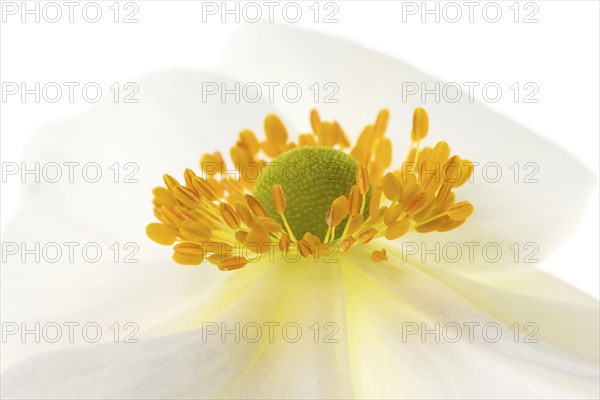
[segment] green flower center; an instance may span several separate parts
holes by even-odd
[[[348,196],[349,190],[356,182],[356,170],[359,164],[351,156],[341,151],[324,147],[299,147],[286,152],[277,157],[264,168],[254,188],[254,195],[265,208],[268,215],[282,223],[280,216],[276,213],[272,198],[272,188],[275,183],[281,185],[286,199],[286,205],[285,216],[294,235],[299,239],[308,231],[323,240],[328,227],[325,220],[327,212],[333,200],[342,195]],[[336,229],[336,235],[341,234],[346,223],[344,220]]]

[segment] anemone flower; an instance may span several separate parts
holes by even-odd
[[[598,398],[598,302],[518,257],[481,258],[428,257],[422,252],[452,243],[490,244],[506,251],[511,245],[535,242],[541,260],[573,229],[593,177],[573,157],[506,118],[467,100],[454,104],[401,102],[398,93],[403,81],[432,83],[436,80],[398,61],[335,38],[270,25],[241,31],[230,43],[221,66],[228,76],[176,70],[142,80],[143,100],[135,105],[102,104],[80,116],[41,131],[31,145],[27,160],[95,162],[104,165],[128,161],[139,167],[138,184],[70,182],[63,185],[28,185],[21,208],[4,239],[15,243],[52,242],[139,243],[138,263],[124,263],[112,253],[97,263],[10,258],[2,269],[2,320],[22,322],[3,344],[2,396],[9,398],[535,398]],[[316,82],[336,82],[340,89],[338,104],[320,104],[318,113],[306,98],[296,103],[240,103],[201,98],[203,82],[233,82],[237,79],[248,82],[296,82],[305,88]],[[10,340],[38,322],[44,326],[57,321],[93,322],[106,330],[114,322],[134,321],[140,329],[138,343],[113,343],[113,332],[93,346],[78,336],[68,342]],[[477,177],[476,165],[491,162],[507,167],[516,162],[532,162],[539,167],[536,184],[517,185],[511,180],[486,181]],[[173,248],[172,252],[145,239],[144,227],[150,239]],[[155,222],[150,222],[152,186]],[[165,172],[164,186],[157,185]]]

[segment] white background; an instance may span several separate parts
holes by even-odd
[[[445,21],[442,14],[438,24],[430,14],[424,24],[419,15],[403,17],[403,2],[338,2],[337,24],[313,23],[309,8],[314,1],[301,3],[306,15],[296,25],[348,38],[402,59],[446,81],[459,82],[500,82],[506,87],[512,82],[534,82],[540,87],[537,104],[514,103],[507,95],[498,103],[489,105],[565,148],[598,175],[599,145],[599,3],[595,1],[537,1],[534,8],[520,2],[518,23],[514,23],[514,1],[500,2],[503,15],[498,23],[487,22],[482,13],[483,1],[475,10],[471,24],[466,13],[456,24]],[[110,83],[133,81],[143,75],[173,66],[206,69],[217,69],[221,52],[228,38],[240,26],[230,17],[225,25],[215,16],[202,23],[202,2],[186,1],[136,1],[138,24],[113,23],[112,1],[100,2],[104,13],[100,22],[93,24],[84,21],[81,13],[82,1],[74,14],[75,22],[69,23],[65,14],[58,23],[34,22],[32,16],[23,24],[17,16],[6,15],[1,27],[0,50],[0,69],[2,82],[62,82],[69,81]],[[599,291],[598,225],[598,191],[596,186],[580,229],[541,266],[598,298]],[[38,128],[92,106],[84,101],[34,104],[10,100],[1,104],[1,161],[19,161],[30,135]],[[2,233],[19,203],[19,184],[2,185]],[[523,19],[536,8],[537,23],[523,23]],[[120,21],[133,8],[123,9],[126,2],[120,2]],[[468,11],[463,2],[457,2],[464,13]],[[288,23],[276,12],[277,19],[282,23]],[[454,11],[446,9],[449,17],[454,18]],[[429,2],[427,6],[433,10],[436,2]],[[569,213],[569,205],[565,204],[564,212]],[[32,9],[37,2],[27,2]],[[446,3],[439,2],[440,12]]]

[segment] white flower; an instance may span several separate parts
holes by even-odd
[[[118,186],[110,182],[28,186],[22,206],[4,239],[16,242],[138,242],[140,264],[73,264],[65,260],[49,265],[11,259],[2,268],[2,322],[93,321],[106,328],[114,321],[135,321],[144,331],[139,344],[105,343],[40,354],[8,369],[26,356],[61,347],[61,344],[2,343],[2,396],[24,398],[341,398],[598,397],[598,302],[530,265],[505,259],[497,263],[420,262],[419,257],[407,257],[397,243],[375,241],[353,248],[335,264],[317,264],[307,257],[296,263],[259,262],[226,274],[209,265],[192,268],[172,265],[168,252],[144,239],[143,228],[150,219],[150,188],[157,186],[164,171],[178,177],[186,167],[194,166],[202,153],[227,150],[241,128],[260,128],[262,117],[276,111],[302,133],[309,129],[306,113],[313,106],[306,97],[298,103],[277,103],[277,111],[267,104],[201,102],[202,82],[232,80],[227,76],[177,70],[148,78],[139,84],[144,93],[141,103],[126,108],[104,103],[88,113],[39,132],[27,158],[36,161],[96,161],[107,166],[119,160],[139,163],[140,184]],[[409,234],[402,239],[434,246],[436,242],[496,243],[506,250],[512,243],[537,242],[540,259],[558,245],[575,226],[592,178],[590,173],[560,149],[484,106],[463,101],[453,105],[427,104],[434,140],[446,140],[456,152],[480,163],[495,162],[506,166],[520,160],[539,164],[538,184],[520,187],[505,179],[493,184],[478,179],[459,188],[460,198],[473,202],[476,211],[462,227],[446,233]],[[340,103],[318,105],[322,116],[338,119],[353,139],[383,106],[390,110],[388,133],[397,148],[403,148],[417,102],[400,102],[401,82],[434,82],[431,78],[398,61],[347,42],[317,34],[270,26],[243,30],[231,41],[222,65],[227,75],[246,81],[294,81],[307,88],[314,82],[336,82]],[[371,263],[371,250],[387,247],[387,261]],[[524,341],[530,327],[538,344]],[[452,341],[457,324],[464,336]],[[492,327],[485,337],[481,329],[487,325]],[[257,328],[263,336],[253,342]],[[222,339],[224,327],[232,331]],[[294,342],[299,327],[303,334]],[[285,323],[293,330],[283,332]]]

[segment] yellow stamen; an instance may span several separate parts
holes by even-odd
[[[246,194],[245,196],[247,203],[248,206],[255,216],[260,217],[266,217],[267,215],[265,210],[261,203],[254,197],[250,194]]]
[[[333,124],[328,122],[322,122],[319,126],[317,133],[319,140],[319,145],[329,147],[333,147],[336,143],[336,132]]]
[[[399,178],[393,173],[387,173],[383,178],[381,185],[381,187],[386,198],[392,201],[398,201],[401,195],[402,191],[402,186]]]
[[[240,219],[234,209],[229,204],[225,203],[220,203],[219,206],[220,212],[226,224],[231,228],[236,230],[240,228]]]
[[[320,124],[321,124],[321,120],[317,110],[316,109],[312,109],[310,113],[310,120],[312,129],[315,134],[318,132]]]
[[[390,240],[394,240],[402,236],[408,232],[410,225],[410,221],[406,219],[403,219],[395,222],[386,229],[385,234],[386,239]]]
[[[345,252],[352,246],[355,241],[354,237],[352,236],[348,236],[347,238],[343,239],[340,246],[340,250],[343,252]]]
[[[267,116],[264,122],[264,128],[267,139],[276,149],[280,151],[284,151],[287,143],[288,135],[287,131],[284,125],[280,119],[275,115],[272,114]]]
[[[293,242],[297,241],[293,233],[285,216],[285,206],[286,204],[285,197],[282,186],[278,184],[274,184],[272,190],[272,198],[275,210],[279,214],[290,237]]]
[[[366,195],[370,187],[370,183],[368,171],[366,167],[361,165],[357,168],[356,175],[356,179],[357,185],[360,191],[362,198],[360,214],[363,214],[366,203]]]
[[[194,243],[180,243],[174,246],[174,250],[173,259],[178,263],[184,265],[197,265],[202,262],[204,257],[204,253],[201,246]]]
[[[462,201],[464,202],[457,203],[452,206],[448,209],[448,215],[452,220],[457,221],[464,220],[472,214],[473,210],[473,206],[467,201]]]
[[[200,160],[201,177],[189,168],[183,172],[184,185],[168,174],[163,177],[165,186],[153,189],[153,212],[160,223],[151,223],[146,228],[147,235],[157,243],[174,246],[173,261],[186,265],[198,265],[206,260],[224,271],[237,269],[275,248],[285,253],[293,250],[303,257],[313,255],[316,260],[333,252],[338,247],[330,245],[334,241],[344,253],[356,245],[365,244],[375,240],[396,240],[408,232],[444,232],[459,227],[473,214],[473,206],[467,201],[456,202],[455,189],[468,182],[474,168],[473,162],[451,154],[449,144],[441,140],[432,146],[420,147],[429,130],[429,117],[424,109],[418,107],[414,110],[410,144],[404,164],[398,169],[388,170],[393,158],[393,142],[385,136],[390,116],[388,109],[381,110],[373,123],[364,127],[353,147],[338,121],[323,121],[316,110],[310,110],[310,132],[299,135],[297,143],[290,142],[286,128],[278,116],[268,115],[264,121],[265,139],[261,142],[252,131],[244,128],[230,150],[231,158],[240,176],[233,176],[219,152],[203,154]],[[330,170],[325,178],[333,179],[332,184],[316,179],[314,186],[305,179],[315,172],[308,167],[300,171],[304,184],[298,186],[293,180],[282,182],[260,180],[271,166],[268,160],[276,157],[280,161],[293,160],[299,164],[309,159],[309,167],[324,160],[333,160],[335,165],[317,165]],[[386,249],[371,251],[371,261],[380,262],[388,259]],[[316,215],[311,204],[302,204],[303,196],[315,203],[315,192],[321,201]],[[257,180],[245,179],[244,172],[250,167],[257,171],[261,178]],[[302,231],[302,238],[297,240],[287,219]],[[253,255],[249,260],[239,244],[246,246]],[[345,221],[341,235],[335,230]],[[262,192],[255,189],[262,184]],[[289,198],[284,194],[283,185]]]
[[[334,200],[326,215],[326,224],[332,229],[328,229],[329,236],[325,242],[331,241],[335,240],[335,229],[342,221],[342,220],[348,216],[348,199],[344,196],[340,196]]]
[[[180,202],[186,206],[191,209],[200,208],[200,199],[198,195],[192,190],[186,187],[182,186],[176,186],[173,191],[176,197]]]
[[[382,192],[382,186],[378,185],[374,189],[371,195],[370,202],[369,215],[372,216],[376,215],[380,207],[381,196]],[[361,207],[361,211],[360,215],[362,215],[362,211],[364,208],[364,199],[365,197],[363,195],[363,204]]]
[[[175,231],[169,226],[164,224],[158,223],[150,223],[146,228],[146,232],[149,237],[154,241],[160,244],[167,245],[172,245],[175,241],[177,236]]]
[[[235,209],[240,217],[241,221],[248,227],[252,226],[253,224],[254,219],[251,213],[249,208],[244,204],[239,201],[235,203]]]
[[[376,138],[381,138],[384,134],[388,124],[390,114],[388,109],[382,109],[379,113],[377,117],[374,129],[374,133]]]
[[[192,184],[198,193],[206,198],[210,201],[214,201],[218,200],[218,196],[208,182],[200,177],[194,176],[192,179]]]
[[[283,252],[287,252],[290,247],[291,243],[291,241],[290,237],[287,233],[283,232],[279,241],[279,249]]]
[[[312,254],[313,254],[313,250],[307,241],[303,239],[301,239],[296,242],[297,244],[298,250],[302,257],[307,257]]]
[[[208,240],[211,236],[211,232],[209,228],[205,225],[201,223],[196,221],[191,221],[189,220],[181,222],[179,229],[181,235],[184,239],[193,241],[198,242],[203,242]]]
[[[359,234],[359,239],[361,243],[365,244],[369,242],[374,238],[378,231],[374,228],[368,228],[367,230]]]
[[[179,205],[179,202],[174,195],[174,194],[167,189],[162,187],[158,187],[153,189],[153,193],[155,201],[155,205],[160,206],[164,205],[173,207]]]
[[[429,129],[429,119],[426,111],[423,108],[419,107],[415,109],[413,114],[413,118],[412,141],[419,142],[426,137]]]
[[[254,133],[250,130],[246,129],[247,130],[242,130],[239,134],[239,139],[237,145],[244,148],[248,150],[251,155],[254,156],[259,152],[260,146],[258,141]]]
[[[387,255],[387,253],[385,249],[383,249],[379,251],[373,251],[371,254],[371,260],[374,262],[388,261]]]

